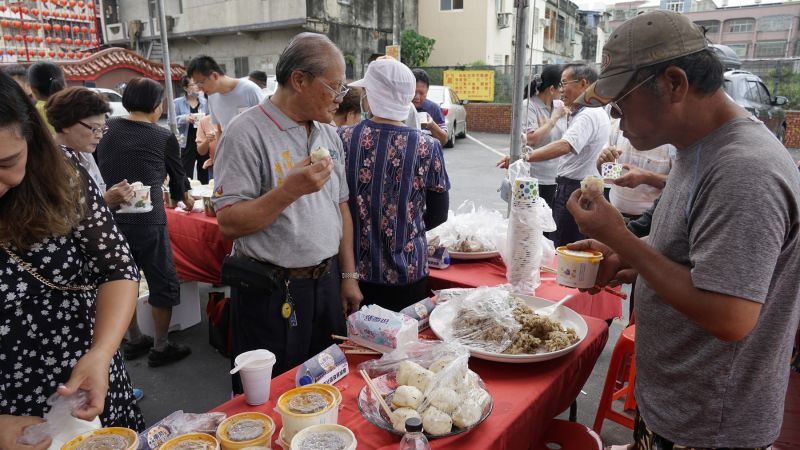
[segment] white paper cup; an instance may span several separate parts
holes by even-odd
[[[623,164],[612,162],[606,162],[601,164],[601,175],[603,179],[609,180],[619,178],[623,173]]]
[[[150,186],[143,186],[139,187],[134,187],[134,196],[128,203],[128,207],[136,209],[146,209],[152,205],[152,202],[150,196]]]
[[[417,118],[420,124],[429,122],[432,120],[431,119],[430,115],[426,112],[417,112]]]
[[[562,285],[575,288],[590,288],[594,286],[600,263],[603,258],[602,253],[593,251],[582,251],[570,250],[563,246],[556,249],[557,259],[557,282]]]
[[[242,353],[236,357],[234,362],[236,366],[245,359],[250,359],[251,355],[259,355],[258,359],[239,370],[239,372],[245,396],[246,403],[250,405],[261,405],[267,402],[269,398],[272,374],[272,370],[276,360],[275,354],[265,349],[260,349]]]

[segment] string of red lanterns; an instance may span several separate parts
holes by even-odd
[[[0,19],[0,56],[6,55],[29,59],[40,57],[79,59],[89,54],[81,49],[99,46],[95,11],[95,4],[91,1],[87,2],[71,0],[50,0],[51,7],[47,5],[47,0],[43,0],[43,7],[28,7],[21,3],[9,7],[0,3],[0,14],[8,11],[20,17],[10,19],[6,17]],[[77,21],[90,22],[77,24],[63,23]],[[14,48],[10,46],[16,43],[25,47]],[[59,48],[42,47],[43,44],[50,46],[58,46]],[[36,4],[33,0],[27,3]]]

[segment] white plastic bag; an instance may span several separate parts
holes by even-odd
[[[73,416],[73,411],[81,408],[87,404],[88,399],[86,391],[80,390],[69,396],[62,396],[55,393],[47,400],[47,404],[51,406],[50,410],[43,416],[44,422],[25,428],[19,442],[26,445],[33,445],[51,438],[52,440],[49,450],[58,450],[67,442],[75,437],[87,432],[96,430],[101,428],[100,419],[96,418],[92,421],[85,421]]]
[[[476,207],[474,202],[467,200],[461,204],[456,211],[449,211],[448,220],[439,226],[427,232],[428,245],[440,245],[446,247],[449,252],[465,252],[472,253],[476,252],[497,251],[496,238],[506,236],[507,221],[499,211],[487,209],[481,206]]]

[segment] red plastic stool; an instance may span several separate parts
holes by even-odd
[[[635,325],[631,325],[623,331],[614,348],[608,370],[600,400],[594,424],[592,428],[596,433],[600,433],[605,419],[611,420],[630,429],[634,428],[634,421],[632,417],[614,410],[612,406],[614,401],[625,396],[624,410],[634,410],[636,405],[633,393],[635,375],[634,352]],[[626,362],[630,357],[630,366],[627,376],[627,382],[621,389],[616,389],[617,374]]]
[[[553,419],[546,430],[544,438],[534,447],[534,450],[602,450],[602,441],[596,433],[584,425],[578,423],[555,419]]]

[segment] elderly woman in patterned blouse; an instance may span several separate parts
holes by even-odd
[[[370,64],[364,78],[349,85],[364,88],[367,106],[372,117],[353,126],[340,128],[339,132],[346,155],[347,178],[350,195],[349,202],[354,224],[354,248],[360,280],[359,286],[367,303],[373,303],[397,311],[428,296],[427,281],[428,276],[426,231],[446,221],[449,202],[448,191],[450,187],[440,142],[403,123],[408,114],[408,106],[414,96],[416,80],[409,68],[394,59],[379,59]]]
[[[26,445],[17,442],[25,427],[39,422],[47,407],[46,401],[52,394],[69,395],[83,389],[88,395],[88,404],[72,413],[89,421],[99,415],[103,425],[144,429],[143,418],[133,399],[128,376],[117,350],[136,304],[138,273],[125,240],[117,230],[110,212],[104,205],[101,193],[80,166],[68,159],[54,142],[43,120],[21,88],[8,76],[0,74],[0,293],[0,423],[0,449],[45,449],[50,442]]]

